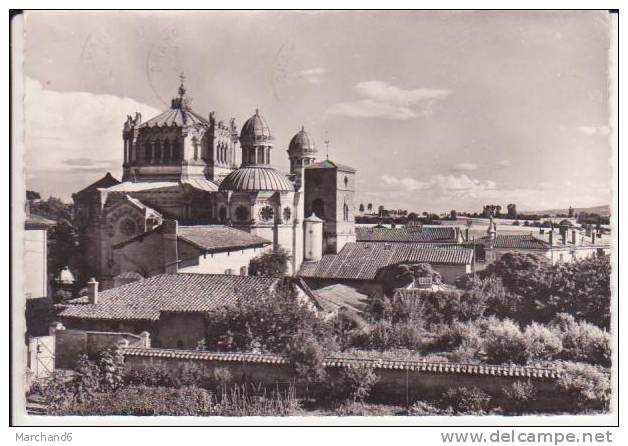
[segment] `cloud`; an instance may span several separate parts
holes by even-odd
[[[479,167],[477,164],[473,163],[458,163],[453,166],[452,165],[452,170],[459,171],[473,171],[478,169]]]
[[[605,136],[609,134],[610,130],[608,126],[580,126],[575,129],[579,132],[589,136]]]
[[[331,114],[355,118],[380,118],[392,120],[406,120],[430,113],[434,103],[444,99],[452,93],[448,90],[425,88],[421,88],[405,90],[401,88],[382,81],[367,81],[356,84],[354,88],[360,98],[354,101],[340,102],[331,105],[327,112]]]
[[[501,160],[497,162],[497,165],[500,167],[508,167],[512,166],[512,162],[509,160]]]
[[[83,92],[59,92],[44,89],[38,81],[26,77],[25,86],[24,111],[25,120],[24,143],[25,150],[24,157],[28,186],[44,192],[67,196],[97,179],[98,171],[104,174],[111,169],[116,175],[121,171],[123,148],[121,133],[125,118],[128,114],[141,113],[145,120],[159,113],[159,110],[129,98]]]
[[[319,84],[323,82],[324,78],[327,73],[328,69],[321,67],[314,67],[316,68],[311,68],[303,70],[297,73],[296,77],[305,81],[312,84]]]
[[[474,191],[496,190],[496,182],[489,180],[483,181],[471,178],[466,175],[433,175],[425,181],[418,180],[411,178],[399,178],[387,175],[383,175],[381,178],[384,183],[411,192],[421,190],[433,190],[441,192],[445,192],[466,193]]]

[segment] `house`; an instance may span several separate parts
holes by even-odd
[[[453,283],[459,276],[472,272],[473,256],[473,250],[468,247],[457,245],[444,245],[417,243],[380,243],[355,242],[346,244],[338,254],[325,254],[319,262],[304,262],[299,274],[313,290],[337,283],[344,284],[372,297],[383,297],[384,291],[381,280],[386,269],[404,263],[410,264],[429,263],[441,276],[444,283]]]
[[[489,264],[500,259],[504,254],[513,252],[537,254],[546,257],[553,263],[571,262],[577,260],[581,260],[592,256],[609,254],[611,249],[610,237],[606,236],[602,239],[603,235],[595,231],[584,232],[572,226],[566,221],[561,223],[558,229],[540,229],[538,233],[501,235],[497,233],[496,226],[491,222],[487,231],[487,235],[476,239],[466,240],[463,244],[474,248],[476,261],[475,266],[476,270],[482,270]]]
[[[165,220],[161,225],[123,241],[113,246],[114,263],[119,269],[114,279],[126,273],[136,273],[144,277],[148,277],[169,272],[183,272],[213,274],[228,274],[247,275],[249,263],[251,259],[272,248],[270,241],[242,230],[222,225],[179,226],[176,220]]]
[[[103,291],[98,291],[98,283],[94,279],[88,283],[89,292],[87,296],[70,301],[58,315],[64,325],[69,329],[98,331],[125,332],[139,334],[145,331],[149,333],[154,347],[195,349],[206,334],[207,318],[211,317],[212,312],[225,306],[234,305],[243,300],[254,299],[262,293],[271,292],[275,289],[280,279],[267,277],[181,273],[159,275]],[[294,282],[299,298],[308,299],[312,298],[311,293],[299,286],[298,280]]]

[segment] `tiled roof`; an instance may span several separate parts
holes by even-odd
[[[379,228],[355,227],[356,241],[375,242],[405,242],[436,243],[443,242],[456,243],[456,232],[454,227],[438,227],[408,228],[404,227],[396,228]]]
[[[180,273],[164,274],[100,292],[97,304],[81,304],[69,306],[58,315],[67,318],[114,320],[158,320],[161,312],[207,312],[230,304],[234,304],[240,299],[250,298],[272,288],[277,279],[266,277]]]
[[[417,243],[377,243],[357,242],[355,243],[347,243],[338,254],[325,255],[319,262],[308,262],[304,263],[299,273],[303,277],[373,280],[381,269],[387,266],[405,262],[416,263],[425,263],[447,265],[467,265],[472,262],[473,250],[469,248],[455,245],[447,246],[432,245]]]
[[[550,368],[509,365],[494,365],[459,363],[415,361],[342,357],[326,357],[322,365],[327,368],[346,368],[359,366],[380,369],[398,370],[430,374],[448,374],[517,377],[537,379],[557,379],[560,375],[560,371]],[[165,358],[205,361],[249,363],[261,363],[283,365],[291,364],[286,356],[271,354],[241,353],[231,353],[150,348],[123,348],[122,353],[126,356]]]
[[[475,245],[492,246],[498,249],[529,249],[546,250],[550,249],[550,245],[544,241],[537,238],[532,235],[527,234],[525,235],[497,235],[494,240],[491,240],[489,236],[485,236],[478,239],[468,241],[464,243],[466,246]]]
[[[327,311],[333,311],[344,308],[360,313],[366,309],[368,296],[359,292],[353,288],[342,284],[336,284],[315,290],[313,292],[321,307]]]
[[[355,173],[357,171],[353,168],[330,160],[325,160],[323,161],[306,166],[306,169],[327,169],[329,168],[351,173]]]
[[[213,192],[218,191],[218,186],[215,182],[205,179],[189,179],[185,180],[182,180],[182,184],[186,184],[192,187],[192,188],[208,192]]]
[[[226,226],[218,225],[212,225],[210,226],[180,226],[178,229],[178,237],[208,252],[256,246],[262,246],[270,244],[270,241],[256,235],[237,229]]]
[[[239,168],[224,178],[219,187],[219,191],[294,191],[294,186],[285,175],[270,166],[262,165],[252,165]]]

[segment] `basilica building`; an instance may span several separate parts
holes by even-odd
[[[235,119],[221,120],[212,112],[205,117],[192,110],[183,80],[168,110],[144,122],[140,114],[129,115],[123,125],[123,175],[120,181],[109,174],[73,195],[76,221],[88,273],[97,277],[106,289],[135,277],[147,277],[167,272],[195,272],[219,274],[246,274],[249,260],[265,251],[280,247],[290,254],[289,272],[296,275],[304,261],[318,261],[324,253],[338,253],[346,243],[355,241],[354,214],[355,170],[329,160],[316,162],[317,151],[312,137],[302,128],[292,139],[286,148],[290,162],[290,173],[282,173],[271,166],[273,150],[279,148],[268,124],[257,109],[238,131]]]

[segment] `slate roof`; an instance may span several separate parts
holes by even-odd
[[[356,242],[346,244],[338,254],[324,255],[319,262],[308,262],[304,263],[299,273],[302,277],[366,280],[374,280],[381,269],[387,266],[405,262],[438,264],[443,265],[467,265],[471,263],[473,258],[473,249],[457,245],[444,246],[415,243],[378,243]]]
[[[329,168],[351,173],[355,173],[357,171],[353,168],[330,160],[325,160],[320,162],[308,165],[304,168],[309,169],[327,169]]]
[[[468,246],[473,245],[482,245],[486,247],[491,246],[498,249],[525,249],[548,250],[550,249],[550,244],[529,234],[523,234],[521,235],[497,235],[493,241],[487,236],[465,242],[464,244]]]
[[[452,227],[435,227],[411,228],[402,227],[398,228],[372,227],[374,228],[362,227],[355,227],[356,241],[373,242],[403,242],[434,243],[456,243],[456,229]]]
[[[178,238],[186,241],[207,252],[267,245],[271,243],[269,240],[244,231],[226,226],[218,225],[213,225],[209,226],[180,226],[178,229]]]
[[[250,298],[272,288],[277,279],[265,277],[182,273],[164,274],[100,292],[97,304],[80,304],[69,306],[58,315],[65,318],[109,320],[158,320],[161,312],[208,312],[227,305],[236,303],[240,299]]]

